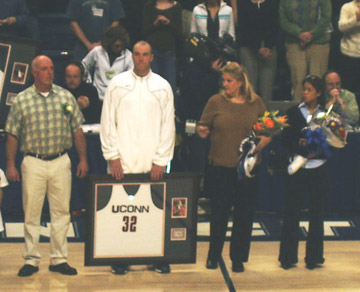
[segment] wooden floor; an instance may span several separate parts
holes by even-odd
[[[69,254],[70,264],[78,269],[79,276],[65,276],[47,271],[49,244],[45,243],[41,244],[40,251],[43,257],[39,272],[28,278],[21,278],[17,276],[17,271],[23,264],[21,258],[23,243],[0,243],[0,292],[82,292],[86,291],[103,292],[127,291],[132,292],[162,292],[205,291],[209,292],[236,291],[305,291],[309,292],[360,291],[360,241],[332,241],[325,243],[325,252],[326,262],[322,268],[311,271],[307,270],[302,260],[295,268],[285,271],[280,268],[277,259],[279,242],[252,242],[250,262],[245,265],[246,271],[240,274],[231,273],[231,263],[228,256],[229,246],[226,242],[223,255],[225,264],[234,288],[230,291],[220,268],[216,270],[206,270],[205,265],[208,243],[198,242],[197,263],[188,265],[172,265],[172,274],[162,275],[147,270],[145,266],[133,266],[131,272],[124,276],[111,275],[109,267],[84,267],[84,243],[69,243]],[[304,243],[300,242],[299,259],[304,259]]]

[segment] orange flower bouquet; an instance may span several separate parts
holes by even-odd
[[[287,121],[287,117],[286,115],[282,116],[279,116],[279,111],[274,111],[270,112],[266,111],[263,117],[260,117],[257,122],[253,125],[253,134],[256,136],[273,136],[279,133],[280,133],[283,128],[288,126]]]

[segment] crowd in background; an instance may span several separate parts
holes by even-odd
[[[355,96],[360,94],[359,83],[360,69],[360,9],[358,0],[227,0],[177,0],[110,0],[104,1],[70,0],[49,1],[39,0],[17,0],[12,2],[0,0],[0,5],[5,8],[0,11],[0,33],[27,37],[39,41],[40,49],[45,48],[49,40],[42,38],[41,15],[55,13],[65,16],[74,40],[66,60],[59,62],[55,69],[65,68],[70,58],[77,61],[81,79],[78,84],[89,83],[96,87],[100,108],[108,84],[115,75],[133,68],[131,56],[132,45],[143,38],[150,43],[155,57],[152,66],[153,72],[158,73],[170,83],[174,93],[174,100],[177,119],[177,131],[183,133],[186,128],[186,121],[193,120],[198,121],[209,98],[218,92],[221,86],[220,71],[227,61],[236,61],[244,66],[254,89],[267,105],[271,100],[301,100],[302,80],[309,74],[321,77],[330,69],[337,74],[337,90],[327,94],[329,103],[345,112],[353,124],[358,123],[358,109]],[[230,47],[236,52],[235,57],[220,54],[206,58],[190,56],[187,50],[190,35],[202,35],[211,41],[220,42],[230,38]],[[188,163],[193,170],[201,170],[207,155],[205,150],[208,142],[195,136],[184,135]],[[66,76],[57,82],[55,73],[55,82],[78,93],[76,97],[82,110],[92,106],[89,101],[81,101],[83,95],[67,82]],[[89,117],[86,122],[91,124],[95,120]]]
[[[338,71],[342,77],[345,88],[356,93],[360,92],[356,77],[359,76],[359,54],[358,43],[359,33],[358,8],[355,0],[334,1],[328,0],[307,1],[287,0],[256,0],[250,1],[236,0],[218,1],[220,8],[219,15],[230,8],[235,28],[222,28],[218,36],[209,35],[210,38],[223,37],[224,33],[229,33],[236,41],[235,45],[238,50],[238,61],[246,67],[251,82],[264,101],[289,99],[300,100],[301,82],[307,73],[322,76],[328,68]],[[23,36],[46,42],[41,36],[42,29],[39,25],[39,17],[45,13],[57,13],[66,15],[69,19],[69,25],[75,36],[75,44],[72,52],[74,59],[81,61],[92,48],[99,45],[105,29],[110,26],[122,25],[128,32],[131,39],[126,48],[131,49],[131,45],[142,38],[148,40],[154,49],[155,57],[153,71],[165,76],[172,86],[174,93],[180,88],[182,74],[184,70],[182,45],[190,31],[204,34],[204,25],[199,22],[199,13],[206,16],[208,4],[213,1],[185,0],[174,1],[138,0],[87,1],[83,0],[59,0],[50,2],[42,0],[18,0],[14,1],[0,1],[1,7],[0,18],[2,22],[0,33]],[[290,80],[283,71],[290,70],[291,94],[285,91],[279,92],[275,89]],[[165,31],[160,19],[153,23],[160,10],[170,23]],[[220,17],[220,28],[223,25],[225,18]],[[282,80],[277,81],[274,88],[275,77]],[[202,22],[207,20],[202,16]],[[180,106],[181,102],[175,104]]]

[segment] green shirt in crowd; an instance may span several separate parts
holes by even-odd
[[[313,38],[311,43],[316,44],[322,44],[330,41],[330,27],[332,11],[331,0],[280,0],[279,16],[281,29],[283,30],[284,41],[288,43],[294,43],[298,42],[298,35],[302,32],[312,32]]]

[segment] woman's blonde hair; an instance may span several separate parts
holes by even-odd
[[[229,74],[237,80],[242,82],[242,85],[240,89],[240,93],[251,103],[255,101],[259,97],[255,92],[253,88],[253,87],[249,81],[245,68],[236,62],[228,62],[222,69],[222,73],[224,74],[225,73]]]

